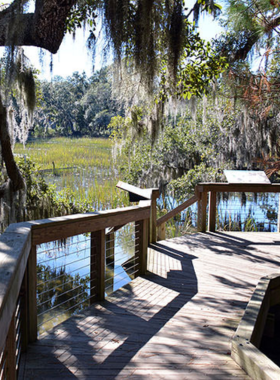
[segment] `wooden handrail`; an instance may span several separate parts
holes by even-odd
[[[192,205],[197,202],[200,198],[200,194],[198,193],[187,200],[166,214],[161,217],[156,221],[157,231],[157,240],[164,240],[165,238],[165,223],[169,220],[174,217],[179,213]]]
[[[158,188],[141,189],[132,185],[119,181],[116,187],[126,191],[129,193],[129,198],[130,202],[135,202],[149,200],[151,201],[150,225],[150,231],[149,242],[157,242],[157,235],[156,218],[157,216],[156,201],[160,194]]]
[[[209,201],[209,212],[208,227],[209,231],[215,231],[216,217],[216,192],[242,192],[265,193],[280,193],[280,184],[277,183],[271,184],[236,183],[199,183],[195,188],[195,195],[157,220],[156,224],[158,232],[158,239],[161,240],[165,239],[165,223],[177,214],[179,213],[196,202],[198,202],[198,219],[197,223],[198,227],[198,231],[205,232],[207,227],[206,212],[208,193],[210,194]]]
[[[280,184],[276,183],[270,184],[239,183],[199,183],[195,189],[195,193],[200,199],[198,203],[198,231],[205,232],[207,228],[206,211],[207,204],[207,200],[208,192],[210,195],[209,204],[208,231],[215,232],[216,216],[216,192],[240,192],[263,193],[280,193]]]
[[[178,206],[166,214],[161,217],[157,220],[157,226],[158,228],[161,224],[165,223],[172,218],[182,211],[188,207],[189,207],[199,200],[199,198],[195,195],[189,199]]]
[[[267,192],[276,193],[280,193],[280,183],[266,184],[257,184],[247,183],[249,184],[239,183],[199,183],[196,187],[195,193],[210,192],[245,192],[262,193],[262,192],[269,193]]]
[[[12,319],[25,272],[31,248],[31,226],[21,222],[20,226],[13,224],[9,226],[0,238],[0,327],[0,352],[2,352]]]
[[[137,206],[133,206],[84,214],[78,214],[61,217],[39,220],[30,223],[32,224],[32,244],[36,245],[51,241],[58,240],[83,233],[96,231],[114,226],[124,225],[131,222],[145,219],[149,217],[150,211],[150,206],[148,205],[143,206],[139,205]]]
[[[36,279],[36,245],[69,237],[89,232],[95,237],[97,243],[95,249],[104,252],[99,258],[96,269],[100,268],[100,274],[98,290],[101,300],[104,295],[104,273],[103,269],[105,258],[105,229],[109,227],[118,229],[122,225],[132,222],[137,222],[138,226],[137,234],[138,242],[137,256],[139,260],[139,273],[142,274],[146,272],[148,237],[148,223],[150,216],[151,200],[138,202],[140,205],[86,214],[79,214],[20,223],[10,225],[0,238],[0,349],[0,353],[7,347],[6,342],[14,316],[17,300],[24,284],[24,293],[28,293],[28,297],[25,297],[26,307],[28,311],[25,329],[28,333],[27,343],[36,340],[37,336]]]
[[[109,235],[116,232],[124,226],[126,224],[123,224],[119,225],[112,227],[107,228],[105,234],[108,235]],[[139,204],[140,207],[150,207],[151,205],[151,201],[147,200],[147,201],[142,200],[144,201],[140,201]]]

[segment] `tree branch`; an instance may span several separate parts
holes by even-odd
[[[56,53],[60,45],[65,34],[65,24],[71,8],[76,2],[78,0],[36,0],[35,13],[23,13],[21,7],[17,1],[13,2],[8,8],[0,12],[0,46],[33,46],[46,49],[52,53]]]
[[[234,61],[241,59],[243,60],[246,59],[247,55],[248,55],[252,48],[259,39],[259,37],[258,33],[254,32],[253,32],[248,36],[246,44],[241,48],[236,51],[234,55]],[[280,16],[275,18],[274,18],[268,22],[265,26],[264,31],[265,33],[269,33],[274,30],[279,26],[280,26]]]

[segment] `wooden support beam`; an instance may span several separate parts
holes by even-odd
[[[216,192],[212,191],[210,192],[209,193],[209,207],[208,226],[208,230],[212,232],[215,232],[216,228],[216,202],[217,196]]]
[[[200,200],[198,202],[198,209],[197,224],[197,228],[199,232],[206,232],[206,216],[207,198],[207,192],[203,192],[202,191]]]
[[[150,241],[151,243],[155,243],[157,239],[157,212],[156,203],[158,196],[158,191],[152,192],[151,205],[151,214],[150,218],[151,222],[150,226],[151,230],[151,236]]]
[[[139,275],[143,275],[146,273],[147,269],[147,261],[148,239],[148,226],[149,224],[147,219],[136,222],[137,223],[136,234],[135,233],[136,240],[135,255],[138,259],[139,265]]]
[[[179,213],[192,205],[199,200],[199,196],[195,195],[190,198],[172,210],[158,219],[157,222],[157,226],[159,226],[174,217]]]
[[[103,300],[105,297],[105,229],[97,231],[91,233],[91,279],[90,283],[91,287],[91,303],[95,300]]]
[[[166,233],[165,222],[163,223],[157,227],[157,241],[164,240],[165,240],[166,236]]]

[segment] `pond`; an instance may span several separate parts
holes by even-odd
[[[249,193],[227,193],[219,194],[218,192],[217,199],[216,230],[225,231],[248,231],[277,232],[279,195],[272,193],[261,193],[257,194]],[[197,203],[182,212],[172,220],[167,223],[167,238],[183,235],[181,234],[196,232],[197,224]],[[165,206],[168,211],[178,206],[178,202],[169,195],[164,201],[159,200],[159,207]],[[208,207],[207,214],[208,216]]]

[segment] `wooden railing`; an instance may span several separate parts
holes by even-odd
[[[141,189],[137,187],[128,184],[121,181],[115,186],[129,193],[129,202],[138,202],[142,200],[150,200],[151,202],[150,223],[149,228],[150,232],[149,237],[149,242],[157,242],[157,211],[156,202],[159,196],[159,189],[157,188]]]
[[[218,192],[223,193],[231,193],[236,192],[240,193],[244,192],[253,193],[280,193],[280,184],[241,184],[219,183],[201,183],[196,186],[195,193],[198,198],[198,231],[206,232],[207,226],[207,216],[206,211],[208,198],[209,200],[208,227],[208,231],[214,232],[216,227],[216,201]],[[279,228],[279,222],[278,224],[278,230]]]
[[[151,208],[151,201],[140,201],[139,205],[112,210],[86,214],[80,214],[22,223],[10,225],[0,239],[0,367],[0,378],[12,380],[16,379],[20,352],[26,350],[28,343],[33,342],[37,339],[37,301],[36,297],[37,269],[36,249],[37,245],[62,239],[81,234],[90,233],[90,242],[95,244],[91,249],[91,256],[95,258],[90,262],[91,284],[94,284],[95,291],[93,300],[100,300],[104,298],[105,290],[105,262],[106,229],[110,229],[110,235],[127,223],[137,222],[137,249],[136,253],[137,257],[138,275],[146,273],[148,239]]]
[[[159,189],[150,189],[144,190],[119,182],[118,187],[129,192],[131,202],[139,201],[139,205],[118,209],[86,214],[73,215],[10,225],[0,239],[0,378],[15,379],[17,375],[18,362],[21,351],[27,350],[27,345],[37,339],[37,297],[36,293],[37,273],[37,245],[62,239],[81,234],[90,233],[90,243],[95,242],[90,251],[90,271],[91,275],[90,282],[95,288],[94,294],[90,295],[92,300],[100,300],[104,298],[105,290],[105,263],[106,259],[105,246],[107,240],[109,251],[114,250],[110,245],[114,240],[114,233],[128,223],[137,222],[138,228],[135,233],[137,240],[137,264],[139,268],[137,274],[145,274],[147,265],[147,252],[148,242],[156,242],[156,227],[160,230],[160,237],[164,239],[164,223],[178,213],[198,201],[198,231],[206,231],[206,209],[209,195],[209,208],[208,227],[210,231],[215,231],[216,211],[216,192],[280,192],[280,184],[267,185],[211,183],[203,183],[198,185],[195,190],[195,195],[172,211],[157,220],[156,215],[156,200],[159,195]]]
[[[197,226],[197,230],[200,232],[206,232],[208,226],[208,231],[214,232],[216,229],[216,215],[217,209],[216,205],[217,195],[218,192],[223,193],[243,192],[258,193],[280,193],[280,184],[240,184],[218,183],[199,183],[195,189],[195,195],[180,205],[163,216],[156,220],[157,236],[158,240],[165,240],[165,223],[190,206],[197,202],[198,203]],[[208,214],[208,224],[207,221],[207,205],[209,201]],[[279,231],[279,219],[278,221],[278,233]]]

